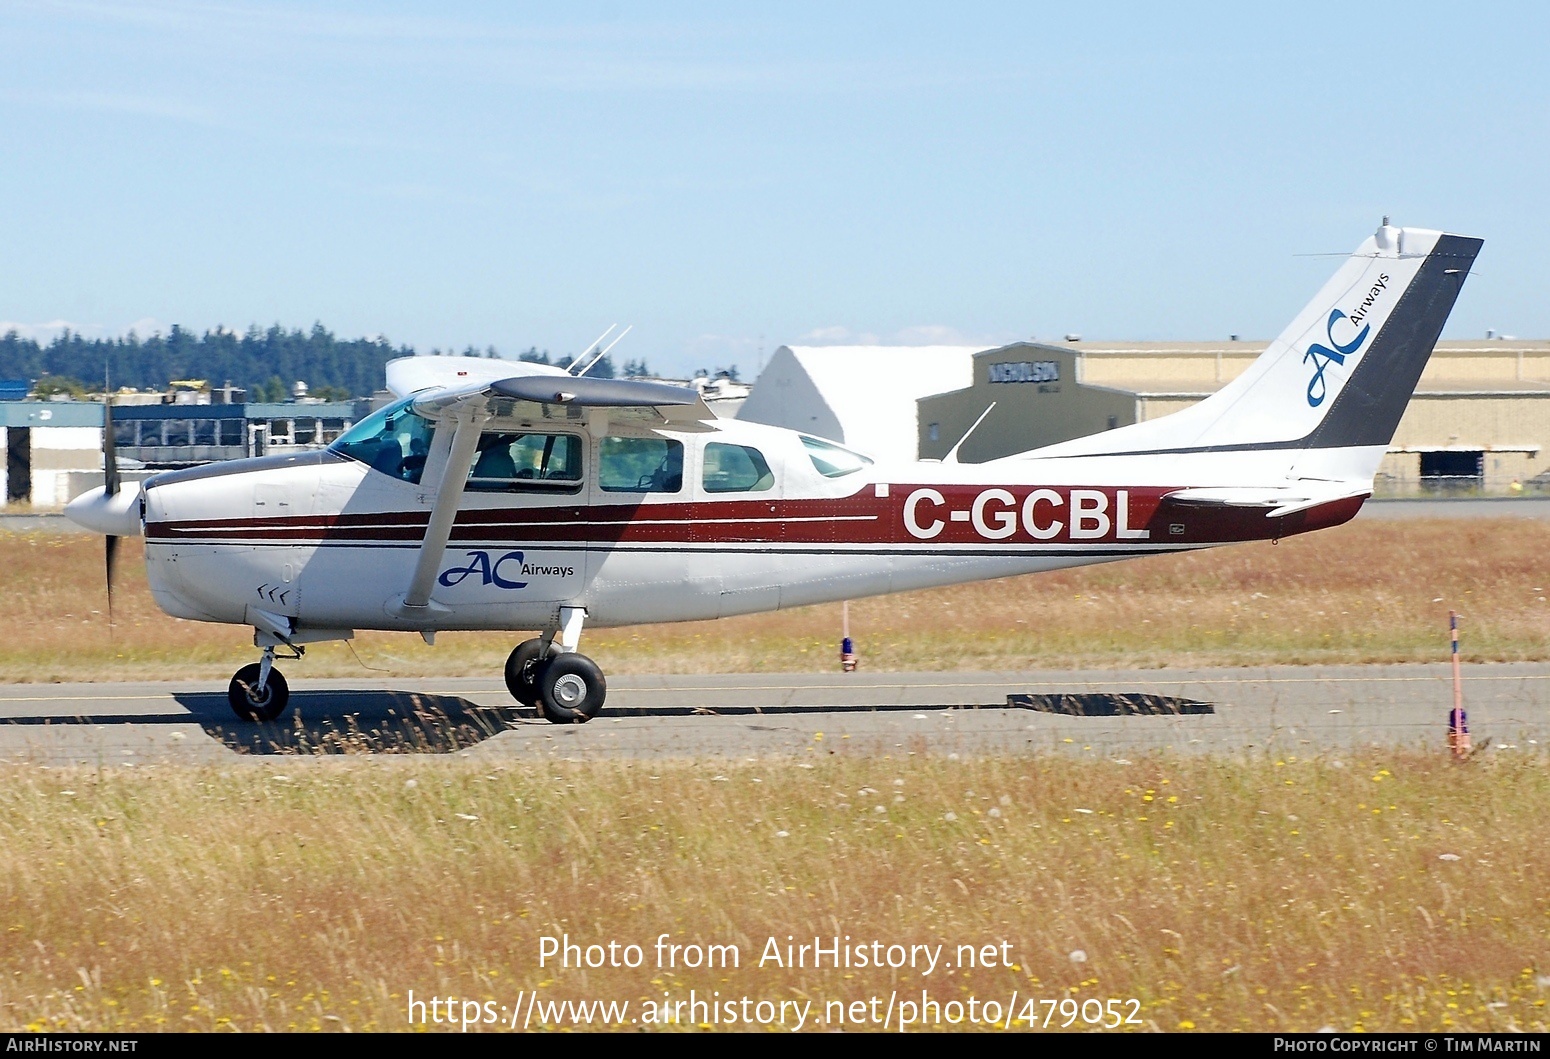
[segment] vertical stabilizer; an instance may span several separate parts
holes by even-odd
[[[1286,329],[1243,374],[1206,400],[1166,417],[1037,450],[1030,457],[1177,455],[1218,452],[1282,451],[1282,470],[1317,475],[1324,464],[1343,467],[1343,474],[1372,475],[1396,428],[1483,241],[1424,229],[1390,227],[1386,223],[1360,245]],[[1324,460],[1329,450],[1361,450],[1360,459]]]

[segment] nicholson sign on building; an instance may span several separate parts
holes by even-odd
[[[995,363],[989,366],[989,383],[1040,383],[1059,382],[1059,362],[1052,360],[1032,362],[1027,361]]]

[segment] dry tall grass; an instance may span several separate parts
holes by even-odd
[[[830,757],[819,744],[803,759],[741,764],[623,763],[492,766],[469,761],[287,761],[282,768],[59,770],[13,767],[0,772],[0,1016],[4,1029],[407,1029],[407,993],[513,1004],[523,995],[644,1001],[698,995],[847,1001],[929,989],[935,998],[1137,998],[1144,1026],[1165,1029],[1547,1030],[1550,972],[1550,852],[1543,841],[1550,777],[1541,758],[1452,766],[1440,756],[1370,755],[1340,761],[1167,759],[1090,763],[1054,757],[951,760]],[[766,938],[849,936],[856,941],[1008,945],[1014,968],[966,971],[787,970],[756,966]],[[565,934],[578,943],[637,942],[649,956],[641,970],[539,968],[538,938]],[[735,943],[742,957],[735,971],[658,970],[649,954],[661,932],[681,943]]]
[[[1412,661],[1442,658],[1448,608],[1464,614],[1466,651],[1473,660],[1525,660],[1550,658],[1550,522],[1494,520],[1362,522],[1281,542],[1258,544],[858,601],[851,606],[852,626],[866,667],[881,670],[962,669],[1014,670],[1037,667]],[[125,541],[117,603],[118,627],[111,638],[106,622],[100,539],[87,536],[0,535],[0,584],[11,620],[0,648],[0,680],[95,680],[199,676],[223,679],[252,656],[250,630],[175,621],[162,615],[148,595],[138,541]],[[583,648],[611,672],[815,671],[836,668],[840,609],[834,605],[710,622],[586,632]],[[362,660],[398,675],[498,674],[516,634],[444,634],[431,649],[409,634],[364,634],[355,647]],[[319,645],[289,669],[289,676],[351,676],[365,673],[347,647]]]

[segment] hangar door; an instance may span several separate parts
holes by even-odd
[[[1420,474],[1423,485],[1436,489],[1479,487],[1484,477],[1484,451],[1433,451],[1420,453]]]
[[[31,474],[30,427],[8,427],[6,435],[6,503],[27,502],[31,496]]]

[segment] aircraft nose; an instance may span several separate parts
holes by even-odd
[[[81,494],[65,506],[64,514],[74,522],[84,528],[109,536],[137,536],[141,534],[140,506],[141,492],[139,483],[125,483],[118,492],[110,496],[105,494],[105,487],[96,487]]]

